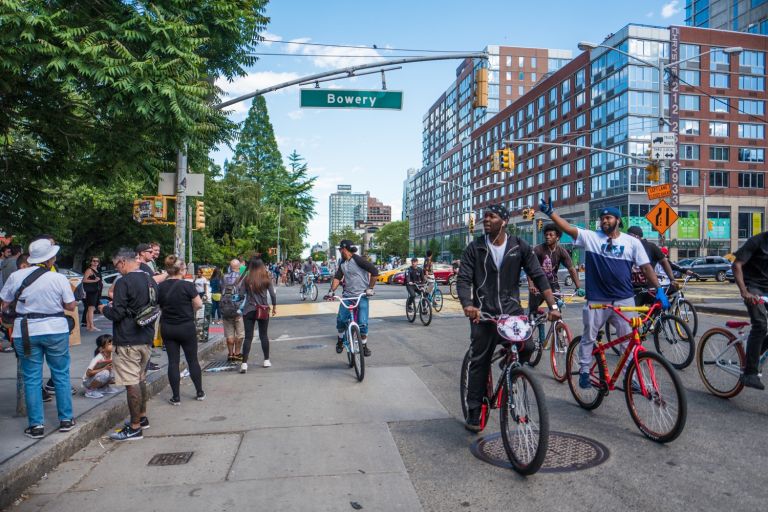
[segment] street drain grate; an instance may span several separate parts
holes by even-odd
[[[225,360],[218,361],[213,361],[207,364],[203,369],[203,371],[208,372],[234,371],[239,369],[241,363]]]
[[[294,348],[294,349],[301,350],[311,350],[322,349],[328,346],[324,344],[307,344],[305,345],[299,345],[295,347]]]
[[[574,434],[559,432],[550,432],[548,450],[540,472],[570,472],[584,470],[601,464],[607,460],[610,452],[606,446],[594,440]],[[504,468],[511,468],[500,433],[494,433],[479,439],[470,446],[471,453],[485,462]]]
[[[167,466],[188,464],[194,452],[190,451],[190,452],[160,453],[153,456],[147,465],[150,466]]]

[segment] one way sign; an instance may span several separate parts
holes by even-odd
[[[661,132],[652,133],[651,144],[651,155],[653,160],[675,160],[677,157],[677,135],[673,133]]]

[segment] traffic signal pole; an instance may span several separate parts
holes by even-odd
[[[176,200],[175,223],[174,253],[183,259],[186,252],[185,243],[187,212],[186,204],[187,204],[186,188],[187,180],[187,160],[186,147],[182,150],[178,151],[177,155],[176,178]]]

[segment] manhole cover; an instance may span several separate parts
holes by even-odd
[[[304,345],[299,345],[295,347],[294,348],[298,350],[308,350],[321,349],[327,347],[327,345],[323,344],[308,344]]]
[[[218,361],[213,361],[207,364],[203,369],[206,372],[213,372],[230,371],[239,370],[240,364],[239,362],[230,361],[226,360],[222,360]]]
[[[540,472],[567,472],[583,470],[596,466],[606,461],[609,456],[609,451],[606,446],[594,440],[574,434],[559,432],[550,432],[548,451]],[[495,433],[481,438],[470,446],[471,453],[483,461],[500,467],[511,468],[500,433]]]
[[[161,466],[182,465],[188,463],[194,452],[185,452],[165,453],[155,454],[148,463],[148,466]]]

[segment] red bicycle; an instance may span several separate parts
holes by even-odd
[[[622,371],[629,360],[623,380],[623,390],[630,415],[637,426],[644,435],[657,442],[668,442],[674,440],[682,433],[687,418],[687,400],[684,388],[671,364],[661,355],[643,349],[640,327],[651,320],[661,304],[657,303],[652,306],[616,306],[608,304],[590,304],[589,309],[611,309],[632,327],[632,332],[607,343],[602,343],[602,330],[599,334],[591,354],[591,361],[589,365],[590,388],[582,388],[579,384],[581,336],[574,338],[568,348],[567,361],[568,383],[574,398],[581,407],[590,410],[597,408],[608,393],[616,388]],[[609,374],[605,350],[629,341],[620,357],[613,374]],[[623,312],[638,312],[646,315],[628,318]]]

